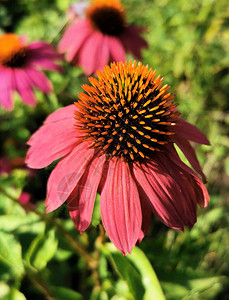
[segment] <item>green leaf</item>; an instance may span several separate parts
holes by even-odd
[[[175,278],[172,279],[171,282],[167,281],[163,281],[162,284],[165,291],[168,299],[180,299],[184,297],[188,300],[189,299],[193,299],[193,295],[202,295],[202,299],[208,299],[207,295],[211,295],[211,300],[214,295],[216,296],[218,292],[222,289],[222,286],[226,283],[228,279],[224,276],[201,276],[198,278],[192,278],[192,275],[182,274],[181,273],[178,277],[175,272]]]
[[[96,197],[93,211],[91,223],[94,227],[98,226],[98,224],[99,224],[101,220],[100,205],[100,195],[98,194],[96,194]]]
[[[26,297],[19,291],[15,289],[11,289],[11,291],[3,298],[1,299],[4,300],[26,300]]]
[[[62,1],[64,0],[57,0],[56,3],[58,9],[59,7],[59,9],[64,11],[67,10],[70,5],[70,1],[68,0]]]
[[[22,259],[21,250],[21,246],[18,242],[14,237],[13,235],[6,233],[0,231],[0,279],[5,280],[12,279],[16,279],[21,277],[24,271],[24,267]]]
[[[52,229],[45,233],[40,234],[39,236],[34,239],[27,253],[27,260],[28,264],[37,269],[40,270],[44,269],[49,261],[52,259],[56,252],[58,244],[58,241],[55,236],[55,232],[54,229]]]
[[[155,299],[160,300],[165,299],[165,297],[162,291],[160,284],[152,266],[149,261],[144,252],[137,247],[134,247],[131,254],[127,254],[127,258],[131,261],[138,270],[141,275],[143,284],[145,288],[145,294],[143,299],[146,300]]]
[[[7,214],[9,211],[12,215],[14,213],[18,215],[25,215],[25,212],[23,208],[19,205],[14,203],[11,198],[18,199],[22,191],[11,186],[13,185],[12,179],[11,177],[3,176],[1,177],[0,178],[0,200],[1,198],[0,205],[0,214]],[[9,198],[8,196],[9,194]]]
[[[41,228],[43,228],[43,226],[41,226],[41,222],[39,217],[35,214],[34,213],[30,213],[22,217],[14,214],[6,215],[1,215],[0,218],[0,230],[4,230],[4,232],[11,232],[16,230],[18,232],[22,230],[23,231],[27,228],[29,228],[30,233],[32,231],[31,226],[33,227],[35,225],[40,224]]]
[[[107,251],[108,256],[111,260],[112,264],[113,264],[117,271],[125,281],[126,281],[130,291],[133,296],[135,300],[142,300],[145,291],[142,282],[140,274],[137,271],[126,257],[119,251],[115,248],[113,244],[107,244],[107,248],[103,250],[105,250],[104,255]]]
[[[2,298],[7,295],[10,291],[10,287],[4,282],[0,282],[0,299],[4,299]]]
[[[114,245],[110,243],[111,244],[107,244],[107,248],[110,252],[117,268],[121,275],[126,280],[131,292],[135,299],[140,299],[149,300],[153,299],[162,300],[166,299],[162,291],[160,284],[154,271],[149,261],[143,252],[138,247],[134,247],[131,254],[127,254],[125,258],[121,252],[116,249]]]
[[[83,297],[77,292],[65,287],[52,287],[50,290],[52,294],[55,298],[55,300],[83,300]]]

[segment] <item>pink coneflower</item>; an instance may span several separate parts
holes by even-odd
[[[10,110],[13,108],[13,92],[17,91],[22,99],[27,105],[34,106],[36,102],[33,89],[36,87],[45,93],[50,93],[52,90],[52,84],[47,78],[39,69],[42,69],[58,71],[62,69],[53,61],[60,59],[60,55],[55,52],[51,45],[40,41],[32,43],[28,45],[25,44],[25,39],[14,34],[8,33],[0,36],[0,103],[5,109]]]
[[[119,0],[94,0],[86,10],[86,14],[84,19],[77,18],[75,22],[68,27],[63,36],[59,44],[59,51],[62,53],[66,52],[66,59],[73,62],[73,64],[78,64],[82,66],[86,74],[90,74],[102,68],[110,61],[125,61],[125,52],[131,52],[136,58],[141,59],[141,49],[147,47],[147,42],[139,35],[145,30],[141,27],[127,25],[125,15],[125,11]]]
[[[209,144],[207,138],[194,126],[181,119],[173,101],[174,96],[168,92],[169,85],[163,85],[161,76],[155,77],[156,72],[140,63],[135,63],[119,63],[104,67],[104,72],[97,71],[98,80],[93,77],[89,78],[91,85],[86,84],[82,86],[85,92],[79,94],[79,102],[61,109],[51,114],[46,120],[44,124],[30,139],[28,143],[31,147],[28,152],[26,162],[30,168],[43,168],[59,158],[63,157],[54,169],[48,181],[46,204],[48,213],[55,210],[66,201],[70,215],[79,231],[85,231],[90,224],[95,198],[97,192],[101,194],[100,203],[102,222],[112,242],[125,254],[131,251],[133,246],[144,237],[150,225],[152,211],[166,226],[183,231],[185,226],[192,227],[196,221],[197,203],[202,207],[207,206],[209,198],[206,188],[197,175],[198,173],[205,180],[204,176],[193,149],[189,141],[204,144]],[[178,145],[189,161],[196,173],[180,160],[173,144]]]

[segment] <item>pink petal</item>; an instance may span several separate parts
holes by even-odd
[[[47,166],[54,161],[71,152],[74,147],[80,143],[79,139],[77,139],[77,132],[74,127],[75,123],[73,116],[72,118],[64,119],[54,123],[48,123],[44,125],[34,134],[32,136],[28,142],[29,145],[31,145],[26,157],[26,164],[31,168],[39,169]]]
[[[63,53],[68,50],[76,43],[78,43],[78,39],[79,40],[83,38],[83,35],[81,35],[82,31],[85,32],[86,28],[91,28],[87,20],[77,20],[77,21],[67,27],[58,45],[58,51],[62,53]],[[79,33],[79,38],[78,36]]]
[[[27,67],[26,72],[30,78],[31,81],[33,85],[34,85],[39,89],[45,93],[49,94],[52,90],[52,85],[51,83],[45,75],[41,72],[33,68],[28,68]]]
[[[87,149],[88,143],[84,142],[79,144],[65,157],[59,162],[52,172],[49,178],[48,183],[47,190],[46,207],[47,207],[46,211],[50,212],[56,209],[64,203],[70,195],[76,186],[86,170],[88,164],[91,160],[94,154],[94,149]]]
[[[59,66],[55,63],[49,58],[42,57],[38,58],[33,57],[29,62],[28,66],[29,65],[31,67],[37,67],[46,70],[56,71],[61,72],[63,71],[62,67]]]
[[[120,62],[120,61],[124,62],[125,60],[125,51],[122,44],[121,43],[117,38],[113,37],[109,37],[109,44],[111,60],[116,62]]]
[[[46,42],[36,41],[38,42],[34,42],[27,46],[27,49],[29,58],[38,58],[45,57],[54,60],[59,59],[57,60],[62,60],[62,56],[58,53],[56,51],[51,44],[45,43]]]
[[[37,103],[36,102],[33,91],[30,79],[24,70],[15,68],[13,70],[15,78],[16,85],[16,89],[24,102],[28,105],[33,106]]]
[[[99,54],[97,61],[97,65],[96,69],[99,70],[103,69],[103,68],[109,61],[110,54],[109,49],[109,37],[105,35],[104,37],[103,35],[100,43],[98,43],[98,50],[97,50]]]
[[[197,188],[195,189],[198,205],[199,203],[200,207],[203,207],[201,208],[207,207],[208,204],[210,200],[208,192],[206,188],[202,182],[201,182],[199,178],[195,177],[193,177],[193,178],[197,184],[199,188]]]
[[[185,139],[178,136],[174,136],[173,139],[174,141],[184,154],[188,160],[195,171],[200,174],[203,179],[204,182],[206,182],[206,178],[202,170],[197,158],[194,150],[191,145],[189,141]]]
[[[182,162],[175,149],[173,145],[170,145],[167,150],[167,158],[171,160],[173,162],[178,166],[188,173],[192,175],[190,178],[193,183],[191,184],[196,187],[195,188],[196,196],[198,204],[202,207],[206,207],[208,205],[209,199],[209,195],[205,186],[204,185],[196,175],[191,168],[190,168],[185,164]]]
[[[79,63],[84,69],[85,73],[89,75],[90,74],[97,71],[101,67],[99,64],[100,59],[99,58],[101,54],[100,52],[101,46],[103,42],[103,35],[99,32],[95,31],[85,42],[79,53]]]
[[[151,223],[152,214],[152,210],[149,204],[149,201],[145,201],[145,198],[141,199],[141,196],[140,197],[141,201],[142,215],[142,225],[139,237],[138,238],[138,242],[139,244],[147,233],[150,227]],[[141,195],[141,194],[139,191],[139,195]]]
[[[97,157],[92,161],[83,175],[75,188],[67,200],[68,204],[69,213],[75,224],[76,229],[80,231],[86,230],[90,224],[97,190],[103,173],[102,174],[104,163],[106,159],[105,155]]]
[[[52,45],[42,42],[34,42],[27,46],[27,66],[30,67],[37,67],[42,68],[47,70],[51,70],[61,72],[62,68],[55,63],[55,60],[62,60],[62,56],[56,52]]]
[[[146,166],[142,165],[142,167],[134,167],[134,172],[135,176],[142,188],[141,195],[141,199],[143,199],[151,204],[154,214],[166,225],[171,228],[184,230],[184,226],[192,227],[196,221],[196,208],[197,200],[195,194],[195,188],[198,185],[192,186],[189,181],[191,175],[183,172],[175,165],[164,157],[163,161],[158,161],[158,163],[150,163]]]
[[[173,129],[179,137],[201,144],[210,145],[210,143],[206,136],[194,126],[182,119],[178,118],[177,117],[178,123],[178,125],[173,127]]]
[[[122,251],[124,255],[128,252],[130,253],[133,247],[136,243],[140,234],[142,222],[142,215],[140,201],[137,187],[130,173],[128,165],[120,160],[113,159],[109,162],[109,166],[107,174],[107,178],[101,194],[100,203],[102,220],[109,237],[118,249]]]
[[[195,172],[181,160],[173,144],[167,144],[169,145],[165,145],[165,147],[167,151],[167,155],[168,159],[169,159],[178,166],[187,172],[194,176],[196,176]]]
[[[9,68],[1,68],[0,66],[0,105],[2,105],[5,109],[10,110],[12,110],[14,106],[12,94],[12,92],[14,89],[13,75],[13,71]]]
[[[127,51],[131,53],[138,59],[141,59],[141,51],[143,48],[147,48],[148,45],[145,39],[143,39],[140,35],[140,33],[144,31],[142,27],[132,26],[128,26],[124,32],[120,37],[121,40],[126,50]]]
[[[75,56],[79,50],[80,48],[88,37],[90,35],[94,32],[93,31],[87,20],[81,20],[74,23],[75,24],[69,26],[69,27],[65,32],[58,46],[58,50],[62,53],[67,51],[67,53],[66,57],[68,61],[72,61]]]

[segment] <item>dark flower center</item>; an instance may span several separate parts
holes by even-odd
[[[97,0],[92,3],[92,5],[88,8],[87,12],[87,16],[90,21],[90,22],[95,29],[98,30],[104,34],[112,36],[116,36],[120,35],[123,31],[125,27],[125,14],[124,10],[119,1],[114,1],[109,3],[109,1],[99,0]]]
[[[162,86],[163,79],[160,75],[155,79],[156,72],[144,66],[140,63],[137,66],[135,61],[133,64],[113,63],[110,67],[106,66],[103,72],[98,71],[98,80],[92,77],[89,80],[92,86],[84,85],[83,88],[86,93],[80,93],[79,96],[80,101],[75,104],[78,109],[75,113],[75,117],[77,121],[76,127],[83,133],[82,139],[88,141],[92,141],[92,147],[97,149],[111,158],[116,155],[127,162],[140,160],[151,157],[153,152],[162,150],[164,145],[172,141],[170,136],[174,134],[172,129],[176,124],[176,118],[180,115],[175,109],[176,105],[171,100],[176,97],[167,92],[170,87],[167,85]]]
[[[5,34],[0,37],[0,65],[7,67],[15,68],[19,68],[24,66],[26,61],[26,49],[23,45],[19,38],[14,34]]]

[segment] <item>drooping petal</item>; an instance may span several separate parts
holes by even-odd
[[[70,119],[61,120],[58,122],[45,124],[32,136],[28,142],[29,145],[31,145],[26,157],[26,162],[29,167],[37,169],[45,167],[52,163],[54,161],[62,157],[70,152],[74,147],[80,143],[79,139],[77,139],[77,132],[74,127],[75,123],[74,119],[72,118]]]
[[[33,90],[30,79],[26,73],[23,69],[16,69],[16,68],[13,70],[14,74],[16,89],[19,94],[24,102],[28,105],[33,106],[36,104],[36,99],[35,99]]]
[[[141,185],[139,185],[138,181],[137,181],[133,172],[133,169],[132,171],[132,175],[134,179],[137,186],[140,198],[142,214],[142,224],[140,234],[138,238],[138,243],[141,243],[142,240],[147,233],[150,227],[152,216],[152,209],[149,201],[145,198],[145,193],[143,192],[142,194],[142,189]],[[143,197],[142,195],[143,193]]]
[[[7,68],[1,68],[0,66],[0,105],[2,105],[5,109],[10,110],[12,110],[14,106],[12,94],[13,89],[14,91],[13,73],[11,69]]]
[[[68,28],[65,32],[58,46],[58,50],[62,53],[67,52],[67,53],[66,57],[68,61],[74,60],[73,59],[85,41],[93,32],[87,20],[79,20]]]
[[[120,61],[124,62],[125,60],[125,51],[123,46],[119,39],[118,39],[114,37],[109,37],[109,45],[110,51],[111,61],[120,62]]]
[[[45,202],[46,204],[46,211],[50,212],[56,209],[64,203],[70,195],[77,184],[83,175],[89,162],[92,158],[94,154],[94,149],[87,149],[88,143],[84,142],[77,145],[71,152],[58,163],[52,172],[49,178],[47,188],[47,197]]]
[[[179,147],[186,157],[195,171],[200,174],[203,179],[204,182],[206,182],[206,178],[202,170],[197,158],[194,150],[191,145],[189,141],[185,139],[178,136],[174,136],[173,139],[177,145]]]
[[[178,166],[187,172],[194,176],[196,175],[194,171],[187,165],[181,160],[173,144],[169,144],[164,146],[167,151],[167,155],[168,159],[169,159]]]
[[[181,137],[182,138],[187,139],[194,142],[201,144],[210,145],[210,143],[206,136],[200,131],[196,127],[182,119],[178,118],[177,119],[178,123],[177,125],[173,127],[174,132],[176,132],[177,136]]]
[[[99,65],[99,60],[100,62],[99,56],[102,54],[100,53],[102,42],[103,44],[103,35],[99,32],[95,31],[85,42],[80,51],[79,56],[79,63],[84,69],[85,73],[89,75],[90,74],[97,71],[100,66]]]
[[[142,27],[134,26],[128,26],[121,36],[120,37],[121,40],[126,50],[127,51],[131,53],[138,59],[140,60],[142,56],[141,54],[141,50],[144,48],[147,48],[148,45],[145,39],[140,36],[140,34],[144,31]]]
[[[62,67],[53,62],[51,59],[43,57],[34,58],[30,60],[29,65],[29,66],[33,67],[37,68],[36,67],[46,70],[61,72],[63,71]]]
[[[196,221],[196,211],[197,201],[195,193],[195,186],[191,185],[188,179],[190,175],[189,173],[185,173],[173,163],[164,157],[164,161],[161,160],[153,163],[151,161],[147,166],[143,165],[141,167],[134,167],[134,171],[136,179],[141,187],[141,195],[145,200],[150,202],[154,213],[164,224],[171,228],[183,230],[185,226],[192,227]]]
[[[98,49],[99,57],[98,55],[97,65],[96,69],[99,70],[103,69],[103,68],[109,61],[110,52],[109,51],[109,37],[105,35],[104,37],[103,35],[100,43],[98,43]]]
[[[100,201],[102,221],[110,239],[115,245],[115,246],[125,254],[131,252],[132,248],[136,243],[139,237],[142,223],[142,217],[141,206],[137,187],[131,174],[128,165],[120,160],[113,159],[109,162],[109,166],[107,174],[107,178],[102,190]]]
[[[41,41],[37,41],[31,43],[26,47],[29,52],[29,58],[36,57],[42,57],[40,56],[47,57],[53,59],[63,60],[60,54],[56,52],[52,45]]]
[[[28,76],[29,76],[32,83],[35,86],[45,93],[49,94],[52,90],[52,85],[51,83],[45,75],[41,72],[33,68],[26,68],[26,72]]]
[[[42,68],[48,70],[56,71],[61,72],[63,68],[56,63],[54,62],[57,60],[61,60],[63,59],[61,55],[56,52],[52,45],[42,42],[34,42],[27,46],[27,67],[35,67]]]
[[[207,190],[205,186],[201,181],[196,175],[192,169],[188,167],[185,163],[182,162],[175,149],[173,145],[169,145],[167,149],[167,158],[177,165],[178,166],[183,170],[191,175],[192,176],[189,176],[191,183],[191,184],[194,188],[196,195],[197,202],[201,207],[205,207],[207,206],[210,199],[209,200],[209,195]],[[205,174],[203,178],[204,179],[206,180]]]
[[[142,216],[142,224],[140,234],[138,238],[138,242],[139,244],[147,233],[150,227],[152,215],[152,210],[148,201],[144,201],[146,200],[143,198],[141,198],[141,193],[139,193],[141,202]]]
[[[103,169],[104,163],[106,159],[105,155],[99,157],[95,157],[89,164],[85,172],[73,191],[67,200],[68,205],[69,213],[75,224],[76,229],[80,231],[86,230],[90,224],[96,195],[101,178],[103,174]]]
[[[64,51],[68,51],[76,44],[81,44],[87,36],[86,32],[89,27],[89,24],[87,20],[77,20],[77,21],[70,25],[65,31],[58,45],[58,51],[62,53],[66,52]]]
[[[199,178],[195,177],[191,177],[191,179],[193,179],[195,181],[194,184],[191,185],[196,186],[195,183],[196,183],[199,188],[195,188],[196,195],[198,204],[203,208],[207,206],[210,200],[208,192],[205,186],[201,181]]]

